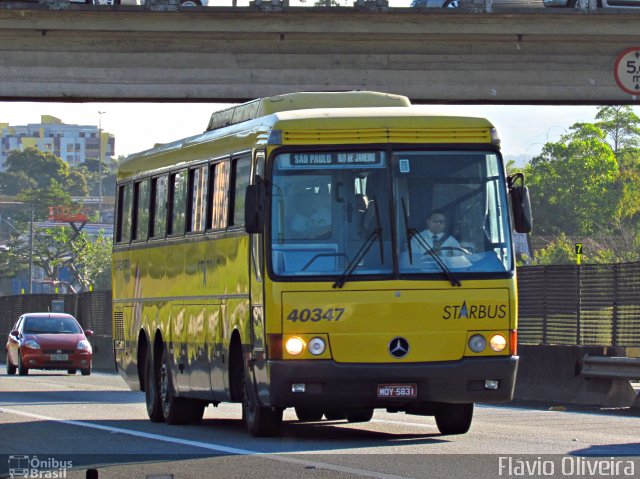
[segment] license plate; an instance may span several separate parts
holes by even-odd
[[[52,354],[51,356],[51,360],[54,361],[67,361],[68,359],[68,355],[66,354]]]
[[[377,394],[378,398],[417,398],[417,384],[386,384],[378,385]]]

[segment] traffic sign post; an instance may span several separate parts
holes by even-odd
[[[621,52],[616,59],[614,66],[614,75],[617,85],[625,92],[634,96],[640,96],[640,47],[632,47]]]
[[[580,265],[581,263],[582,247],[582,243],[575,243],[576,265]]]

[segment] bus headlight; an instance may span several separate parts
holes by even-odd
[[[305,345],[304,341],[298,337],[291,337],[286,341],[285,348],[288,354],[295,356],[301,354],[304,349]]]
[[[309,352],[314,355],[321,355],[325,351],[326,347],[325,341],[319,337],[315,337],[309,341],[308,346]]]
[[[503,335],[499,334],[495,334],[490,337],[489,344],[491,349],[496,352],[500,352],[504,350],[506,348],[507,344],[506,338]]]
[[[483,336],[479,334],[475,334],[469,338],[468,345],[471,350],[476,353],[480,353],[485,349],[487,344],[486,340]]]

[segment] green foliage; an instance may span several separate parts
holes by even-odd
[[[605,142],[605,132],[593,124],[575,124],[568,135],[563,136],[559,142],[546,144],[539,156],[535,157],[525,170],[530,189],[536,232],[543,235],[557,235],[563,232],[568,234],[589,235],[608,225],[619,218],[619,206],[622,195],[616,185],[619,174],[618,164],[610,146]]]
[[[80,171],[72,171],[64,161],[50,153],[42,152],[34,148],[27,148],[23,151],[14,150],[9,153],[6,163],[6,171],[0,174],[0,195],[16,196],[18,200],[34,206],[34,220],[39,221],[44,220],[48,215],[48,208],[52,206],[67,206],[72,203],[71,196],[84,196],[87,192],[86,180]],[[17,216],[24,221],[29,221],[31,214],[30,208],[24,208]]]
[[[111,289],[111,268],[112,238],[104,237],[101,233],[94,241],[86,241],[84,245],[76,251],[76,255],[73,263],[71,267],[78,281],[82,286],[84,290],[88,290],[91,286],[95,289]]]
[[[640,118],[634,112],[630,106],[619,106],[603,106],[598,108],[596,119],[601,120],[595,124],[605,132],[611,140],[611,145],[616,157],[621,151],[640,147]]]

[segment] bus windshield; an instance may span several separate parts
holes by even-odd
[[[388,151],[306,151],[277,153],[272,168],[270,225],[271,241],[271,270],[278,276],[378,277],[382,279],[397,276],[408,277],[450,274],[507,272],[513,268],[504,178],[498,156],[495,152],[398,150],[389,155]]]

